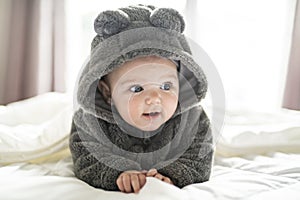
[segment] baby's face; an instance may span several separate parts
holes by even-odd
[[[135,127],[145,131],[152,131],[157,129],[164,123],[171,118],[177,108],[178,100],[179,87],[177,71],[177,67],[172,61],[154,56],[150,56],[148,57],[138,58],[132,61],[126,63],[108,75],[108,79],[111,95],[113,105],[114,104],[121,116],[126,122]]]

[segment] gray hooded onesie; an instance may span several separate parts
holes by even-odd
[[[70,149],[72,154],[75,175],[80,179],[95,187],[107,190],[118,190],[116,183],[117,178],[124,170],[148,170],[154,167],[160,173],[170,178],[177,187],[183,187],[189,184],[207,181],[210,175],[213,155],[213,147],[210,123],[205,113],[199,103],[207,91],[207,82],[202,70],[192,58],[188,43],[182,33],[185,25],[182,16],[174,9],[139,5],[123,8],[113,11],[106,11],[99,14],[95,21],[95,30],[97,34],[92,43],[92,48],[89,61],[81,72],[78,82],[70,141]],[[120,116],[114,106],[107,104],[97,86],[99,79],[124,63],[137,57],[150,55],[163,57],[178,63],[178,74],[180,87],[178,105],[174,114],[168,121],[155,131],[142,131],[126,123]]]

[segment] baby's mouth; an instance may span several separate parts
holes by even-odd
[[[142,116],[143,116],[150,119],[151,118],[156,118],[157,117],[162,113],[158,112],[151,112],[147,113],[143,113]]]

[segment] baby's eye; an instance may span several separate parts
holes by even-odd
[[[140,92],[144,90],[143,87],[139,86],[140,85],[136,85],[132,87],[131,86],[130,91],[136,93]]]
[[[171,83],[163,83],[160,88],[160,89],[165,90],[170,90],[170,89],[172,85]]]

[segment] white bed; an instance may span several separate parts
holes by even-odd
[[[138,194],[126,194],[119,192],[110,192],[94,188],[75,178],[72,169],[72,164],[70,154],[68,150],[68,137],[72,113],[72,97],[65,94],[55,93],[49,93],[26,100],[14,103],[7,106],[0,106],[0,200],[21,199],[62,199],[79,200],[86,199],[90,200],[106,199],[130,200],[165,199],[179,200],[200,199],[256,199],[300,199],[300,112],[259,113],[243,112],[227,112],[226,123],[223,131],[225,137],[219,140],[211,178],[208,182],[190,185],[180,189],[152,178],[147,178],[147,183]]]

